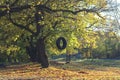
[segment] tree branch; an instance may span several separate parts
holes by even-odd
[[[0,8],[7,8],[7,6],[0,6]]]
[[[94,13],[98,14],[96,15],[103,19],[106,19],[102,16],[97,12]]]
[[[90,28],[95,25],[98,21],[96,21],[94,22],[89,26],[85,28]]]
[[[13,21],[13,18],[12,20],[10,13],[9,15],[9,19],[11,23],[18,27],[22,29],[24,29],[29,32],[33,34],[35,34],[32,30],[25,26],[21,24],[19,24]]]
[[[21,10],[27,9],[31,7],[31,5],[26,5],[22,6],[10,7],[9,13],[13,13],[23,11]],[[7,9],[3,11],[0,11],[0,17],[4,16],[8,14],[8,9]],[[6,5],[6,7],[7,7],[7,6]]]
[[[84,11],[87,12],[96,12],[100,10],[98,8],[86,9],[87,8],[80,9],[76,11],[69,10],[59,9],[52,9],[43,5],[39,6],[38,5],[39,9],[41,9],[45,10],[50,13],[55,12],[64,12],[71,13],[75,15],[79,13]]]
[[[38,7],[38,9],[43,10],[49,13],[58,12],[64,12],[71,13],[75,15],[78,13],[85,11],[86,12],[94,12],[94,13],[100,10],[98,8],[86,9],[87,8],[80,9],[76,11],[69,10],[59,9],[52,9],[44,5],[39,4],[39,5],[34,6],[34,7]],[[25,9],[31,8],[33,6],[31,5],[24,5],[22,6],[10,7],[9,13],[10,11],[10,13],[19,12]],[[0,15],[1,13],[0,17],[5,16],[6,15],[8,10],[7,9],[3,11],[0,11]],[[1,7],[5,7],[6,9],[6,6],[0,6]]]

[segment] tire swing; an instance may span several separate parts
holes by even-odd
[[[67,42],[64,37],[59,37],[56,41],[56,45],[58,49],[62,50],[66,48],[67,44]],[[62,40],[62,44],[61,46],[61,42]]]

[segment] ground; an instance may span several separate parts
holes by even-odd
[[[39,64],[37,63],[30,63],[15,65],[10,65],[5,67],[7,68],[0,68],[0,80],[9,80],[7,79],[14,80],[22,80],[20,79],[29,80],[120,80],[120,60],[96,60],[89,60],[86,59],[82,60],[74,61],[69,64],[64,64],[64,62],[62,61],[50,61],[50,66],[49,68],[41,69]]]

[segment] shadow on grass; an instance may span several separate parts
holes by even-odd
[[[119,67],[120,69],[120,60],[114,59],[85,59],[87,60],[83,60],[82,63],[82,64],[87,65],[93,65],[98,66],[102,66],[105,67],[103,66],[108,67]],[[79,61],[78,60],[78,62],[79,62]]]
[[[102,70],[100,71],[105,70],[105,68],[111,67],[116,68],[120,68],[120,60],[112,59],[81,59],[73,61],[69,64],[65,64],[65,61],[59,60],[60,59],[56,60],[50,61],[51,66],[52,66],[63,69],[73,70],[77,71],[78,70],[79,71],[84,69],[93,70]]]

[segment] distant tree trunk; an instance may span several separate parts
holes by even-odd
[[[45,46],[44,39],[40,38],[39,40],[38,38],[37,45],[37,60],[40,64],[41,63],[42,68],[47,68],[49,66],[48,59],[47,54],[46,56]]]
[[[6,56],[8,57],[8,62],[11,63],[12,63],[11,57],[10,56]]]
[[[11,63],[12,63],[12,58],[11,57],[12,53],[8,54],[10,55],[7,55],[8,62]]]
[[[66,54],[66,64],[69,63],[70,63],[71,59],[71,55],[70,54]]]
[[[119,52],[120,54],[120,43],[118,46],[118,50],[117,51],[119,55],[120,56]]]
[[[66,54],[66,63],[70,63],[71,59],[71,55],[67,49]]]

